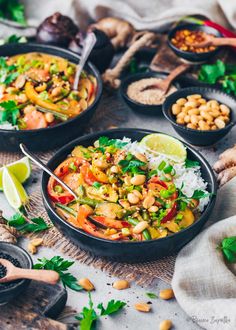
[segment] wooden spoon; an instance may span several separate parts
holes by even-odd
[[[0,259],[0,264],[2,264],[6,269],[6,276],[0,279],[0,283],[4,283],[20,279],[29,279],[43,282],[54,285],[58,282],[59,278],[59,274],[55,271],[51,270],[39,270],[27,269],[19,268],[15,266],[9,261],[5,259]]]
[[[186,42],[187,45],[196,48],[200,48],[212,46],[218,47],[219,46],[231,46],[236,47],[236,38],[223,38],[217,37],[204,33],[204,36],[205,40],[201,42],[197,43],[192,43]]]
[[[173,80],[178,76],[187,70],[190,66],[190,64],[188,64],[184,63],[175,68],[167,77],[159,82],[158,82],[153,85],[148,86],[143,89],[142,91],[144,91],[150,89],[158,89],[162,91],[164,96],[167,93],[170,87]]]

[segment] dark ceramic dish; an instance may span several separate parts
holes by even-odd
[[[189,52],[181,50],[174,46],[171,40],[175,35],[176,32],[180,30],[187,29],[193,31],[202,31],[208,33],[206,34],[211,34],[217,37],[222,37],[221,33],[215,29],[210,27],[198,25],[199,24],[185,24],[183,25],[179,25],[170,31],[168,35],[168,44],[169,46],[173,51],[176,55],[190,62],[200,62],[198,63],[204,62],[216,55],[220,49],[220,47],[218,47],[214,50],[209,52],[199,53]]]
[[[26,251],[20,247],[12,244],[3,242],[1,240],[0,245],[0,252],[11,255],[14,258],[18,260],[21,265],[22,268],[26,268],[31,269],[33,265],[32,259]],[[22,292],[26,290],[26,289],[30,283],[30,280],[26,280],[25,279],[18,281],[13,285],[0,291],[0,305],[7,303],[11,300],[13,299]]]
[[[127,89],[130,84],[136,81],[147,78],[160,78],[165,79],[168,75],[168,73],[164,72],[146,72],[144,73],[138,73],[130,75],[122,80],[120,88],[120,94],[122,98],[129,107],[134,111],[148,115],[159,115],[161,114],[162,104],[158,105],[146,105],[135,101],[128,97],[127,93]],[[176,81],[172,84],[178,89],[181,87],[179,85]]]
[[[163,113],[167,120],[171,123],[173,127],[179,135],[191,144],[201,146],[206,146],[211,145],[217,142],[225,136],[233,127],[236,123],[236,99],[229,95],[217,89],[212,88],[208,87],[188,87],[180,90],[170,95],[165,101],[163,105]],[[221,103],[225,104],[231,109],[230,118],[230,122],[222,129],[201,131],[188,128],[186,126],[178,124],[177,125],[175,117],[171,111],[172,106],[178,98],[183,98],[192,94],[201,94],[206,100],[215,99]]]
[[[94,113],[102,94],[102,81],[100,75],[97,70],[92,64],[88,63],[85,67],[85,70],[96,77],[98,84],[98,88],[96,97],[94,103],[90,106],[78,116],[65,122],[57,124],[53,127],[44,128],[35,130],[10,130],[0,129],[0,150],[15,151],[19,150],[19,143],[26,143],[31,149],[36,151],[47,150],[60,146],[76,137],[80,136]],[[68,59],[70,61],[77,64],[79,62],[80,56],[70,51],[56,47],[47,45],[32,43],[27,43],[23,44],[8,44],[0,47],[0,56],[14,56],[14,55],[32,52],[41,52]]]
[[[128,242],[104,240],[90,235],[79,229],[74,227],[59,216],[54,209],[50,199],[47,193],[47,187],[49,176],[44,172],[42,180],[42,191],[44,204],[49,216],[53,222],[61,231],[82,248],[91,252],[96,255],[108,257],[115,260],[133,262],[153,260],[175,253],[180,250],[183,246],[196,236],[207,221],[211,213],[215,203],[215,195],[217,190],[217,186],[213,172],[209,164],[198,152],[188,145],[186,145],[189,159],[198,161],[201,165],[201,172],[203,177],[208,184],[208,188],[209,192],[215,194],[210,197],[210,201],[199,219],[194,224],[183,230],[170,236],[161,239],[139,242]],[[106,136],[110,138],[123,138],[124,136],[139,141],[146,135],[152,133],[157,133],[152,131],[139,129],[116,129],[114,130],[106,131],[88,135],[77,139],[60,149],[51,159],[48,163],[49,168],[53,170],[68,156],[76,145],[80,144],[86,146],[92,145],[100,136]]]

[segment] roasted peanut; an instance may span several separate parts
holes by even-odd
[[[155,202],[155,198],[152,196],[147,196],[143,201],[143,207],[146,209],[150,208]]]
[[[184,118],[177,118],[176,121],[177,124],[185,124]]]
[[[205,111],[201,111],[200,113],[202,117],[206,120],[210,122],[213,122],[213,118],[209,113]]]
[[[172,299],[174,297],[174,293],[172,289],[171,288],[169,289],[164,289],[160,291],[159,296],[161,299],[166,300]]]
[[[127,186],[131,185],[131,177],[130,176],[126,176],[124,179],[124,180],[125,185],[129,185]]]
[[[24,114],[30,113],[35,110],[36,110],[36,107],[32,105],[28,105],[24,108],[23,112],[24,110]]]
[[[79,285],[83,287],[83,289],[87,291],[91,291],[95,289],[95,288],[92,282],[87,278],[81,278],[78,282]]]
[[[17,89],[21,89],[25,84],[26,80],[25,76],[22,74],[20,75],[19,75],[15,81],[15,82],[14,84]]]
[[[164,320],[160,323],[159,328],[161,330],[170,330],[172,328],[172,324],[173,325],[171,320]]]
[[[135,157],[139,160],[145,163],[147,162],[147,159],[145,155],[141,153],[135,153]]]
[[[56,97],[60,95],[62,91],[62,88],[60,86],[53,88],[53,89],[51,93],[52,97]]]
[[[214,121],[215,125],[220,129],[221,129],[225,127],[225,123],[222,119],[216,118]]]
[[[136,175],[130,180],[131,184],[136,185],[141,185],[145,182],[146,178],[146,176],[142,174],[137,174],[139,175]]]
[[[193,129],[197,129],[197,126],[192,124],[193,123],[189,123],[188,125],[187,123],[187,127]]]
[[[188,115],[199,115],[200,112],[199,109],[195,108],[193,109],[192,109],[188,111]]]
[[[30,243],[28,245],[28,251],[32,254],[36,254],[37,252],[37,247]]]
[[[43,239],[41,238],[35,238],[31,240],[30,243],[31,244],[36,247],[37,247],[43,244]]]
[[[185,98],[181,98],[177,100],[176,103],[181,106],[185,104],[187,101]]]
[[[105,161],[107,160],[101,159],[97,159],[95,160],[94,160],[93,164],[94,166],[99,168],[104,169],[108,168],[109,164]]]
[[[194,125],[198,124],[199,120],[197,115],[191,115],[190,119],[192,124]]]
[[[220,106],[221,113],[224,115],[229,116],[230,112],[230,110],[226,105],[222,104]]]
[[[137,204],[140,200],[138,196],[137,196],[133,193],[129,193],[127,196],[128,201],[132,204]]]
[[[159,210],[158,206],[152,205],[154,206],[151,206],[148,210],[149,212],[154,213],[158,211]]]
[[[123,199],[121,199],[120,201],[119,199],[119,204],[125,209],[129,209],[130,207],[130,206],[129,202]]]
[[[134,194],[141,200],[143,199],[143,197],[141,193],[137,190],[134,189],[132,192]]]
[[[190,100],[194,99],[195,100],[201,99],[201,95],[199,94],[193,94],[186,97],[188,98],[186,99]]]
[[[175,115],[179,114],[181,111],[181,106],[178,104],[174,104],[172,107],[172,113]]]
[[[140,311],[141,312],[150,312],[151,308],[151,306],[149,304],[145,303],[136,303],[134,306],[136,310]]]
[[[142,221],[138,223],[133,229],[133,233],[138,234],[142,233],[148,226],[148,222],[146,221]]]
[[[114,173],[115,174],[119,172],[119,170],[118,166],[114,165],[110,168],[111,173]]]
[[[113,285],[112,285],[114,289],[119,290],[123,290],[129,288],[130,286],[129,282],[125,280],[118,280],[114,282]]]

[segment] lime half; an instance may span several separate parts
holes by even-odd
[[[28,157],[23,157],[23,158],[17,161],[6,165],[5,167],[7,167],[14,175],[20,183],[24,183],[30,176],[31,172],[31,165]],[[2,184],[2,180],[3,168],[4,167],[0,168],[0,190],[3,190]]]
[[[187,156],[187,154],[185,146],[178,140],[170,136],[163,134],[155,133],[157,134],[151,134],[146,136],[141,140],[140,144],[144,146],[151,152],[154,154],[163,155],[172,160],[176,162],[184,162]]]
[[[9,204],[15,209],[19,209],[21,206],[26,204],[29,199],[27,194],[21,183],[19,182],[13,173],[11,173],[7,167],[4,167],[2,171],[2,176],[3,190]]]

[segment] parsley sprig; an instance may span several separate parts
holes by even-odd
[[[59,275],[61,281],[64,286],[64,287],[68,287],[75,291],[81,291],[83,288],[77,283],[78,281],[71,273],[67,272],[70,267],[74,264],[74,261],[70,261],[66,260],[59,256],[54,256],[54,257],[50,259],[45,258],[38,259],[38,263],[34,265],[34,269],[41,269],[52,270],[56,271]]]
[[[108,306],[104,307],[103,303],[101,303],[97,305],[97,310],[98,308],[99,312],[95,310],[93,301],[92,300],[91,293],[89,293],[89,307],[85,307],[83,308],[81,313],[76,316],[76,319],[80,321],[80,325],[79,329],[82,330],[87,330],[94,329],[96,321],[97,320],[101,317],[103,316],[107,316],[115,313],[122,309],[126,306],[126,303],[119,300],[115,301],[116,300],[110,300],[107,305]]]
[[[125,159],[119,161],[118,165],[121,166],[123,174],[124,173],[130,172],[133,174],[145,174],[145,172],[139,168],[146,165],[146,163],[141,161],[136,158],[132,154],[128,153]]]
[[[29,232],[27,233],[34,232],[40,232],[49,229],[51,226],[47,224],[43,218],[41,217],[37,217],[29,219],[21,213],[17,213],[13,215],[7,222],[8,225],[15,228],[19,231],[24,232]]]
[[[236,236],[230,236],[232,237],[227,237],[223,239],[221,243],[218,247],[218,249],[222,250],[224,256],[228,262],[232,263],[236,263]]]

